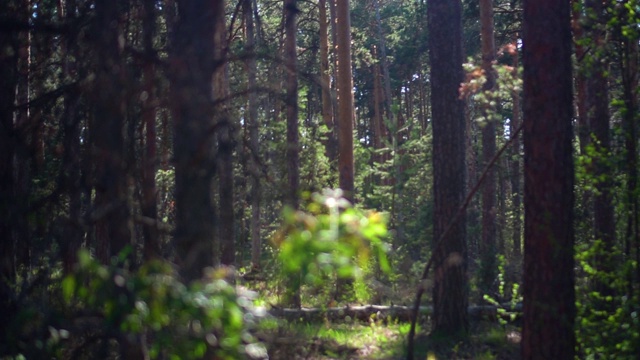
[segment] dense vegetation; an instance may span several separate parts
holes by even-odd
[[[417,357],[505,359],[523,358],[640,359],[640,222],[638,164],[640,1],[628,0],[556,2],[552,0],[360,0],[282,0],[4,0],[0,2],[0,310],[0,359],[79,358],[175,359],[224,358],[398,358]]]

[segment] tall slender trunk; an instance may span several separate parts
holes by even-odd
[[[287,132],[286,136],[287,144],[286,153],[288,184],[289,187],[286,200],[287,204],[295,209],[299,208],[299,190],[300,180],[299,167],[300,163],[299,158],[299,133],[298,110],[298,89],[297,66],[297,45],[296,40],[297,22],[296,18],[299,11],[297,7],[297,0],[284,0],[285,34],[284,54],[286,70],[286,112]],[[300,291],[301,281],[300,277],[295,277],[290,280],[289,292],[287,295],[289,301],[296,307],[301,307]]]
[[[61,245],[64,274],[71,273],[76,263],[76,254],[80,247],[83,231],[81,227],[82,205],[80,146],[80,118],[78,112],[79,100],[79,94],[75,93],[65,94],[64,101],[64,120],[63,124],[64,142],[64,152],[62,162],[64,187],[67,194],[69,207],[68,219],[65,225],[65,235]],[[64,54],[63,75],[66,81],[71,82],[74,71],[77,66],[75,59],[76,48],[73,41],[70,39],[63,43],[62,53]],[[59,15],[61,21],[71,21],[74,16],[76,5],[75,0],[59,0]]]
[[[158,160],[157,147],[156,118],[157,114],[155,76],[155,68],[153,60],[156,55],[153,46],[153,39],[155,32],[155,0],[145,0],[144,4],[143,31],[143,46],[147,58],[143,68],[144,83],[142,96],[143,120],[145,130],[145,148],[142,167],[142,202],[141,207],[142,215],[154,221],[143,226],[144,248],[143,252],[145,260],[149,260],[160,257],[160,243],[157,223],[157,191],[155,178]]]
[[[587,21],[593,22],[590,33],[594,43],[590,54],[592,58],[587,69],[588,106],[587,110],[588,120],[595,147],[599,155],[593,162],[593,175],[599,180],[596,185],[596,192],[593,198],[594,235],[596,240],[602,241],[603,251],[597,257],[597,268],[604,272],[611,273],[614,269],[612,254],[615,241],[615,230],[613,196],[612,192],[613,186],[612,169],[610,163],[609,154],[611,147],[609,124],[610,120],[609,111],[609,99],[607,74],[608,70],[605,64],[605,51],[604,47],[605,35],[602,28],[599,24],[603,22],[604,11],[601,0],[586,0],[587,13],[593,14],[593,18]],[[607,282],[596,281],[596,289],[604,296],[614,295],[611,284]]]
[[[109,257],[118,255],[127,245],[131,245],[130,209],[128,205],[126,163],[124,146],[125,102],[124,93],[126,77],[122,54],[124,47],[120,42],[122,31],[119,20],[120,14],[117,3],[108,0],[98,0],[96,4],[95,34],[100,34],[96,50],[96,83],[94,95],[95,105],[93,129],[93,153],[95,161],[94,179],[96,192],[94,214],[96,218],[96,226],[99,230],[97,235],[102,251],[102,261],[108,261]]]
[[[172,105],[174,125],[175,187],[176,224],[175,237],[177,261],[182,277],[187,281],[200,278],[205,267],[213,265],[217,254],[214,242],[215,236],[215,211],[212,201],[212,179],[215,166],[214,151],[215,128],[211,101],[213,94],[211,82],[215,63],[213,49],[216,28],[215,19],[221,7],[222,0],[211,1],[177,0],[179,16],[173,38],[171,79]]]
[[[333,102],[331,94],[331,86],[329,62],[329,41],[327,11],[327,7],[326,0],[319,0],[318,4],[319,10],[320,55],[320,76],[322,103],[322,113],[323,123],[327,126],[328,130],[325,153],[331,163],[335,163],[337,156],[337,144],[335,124],[334,121]]]
[[[373,107],[374,105],[372,123],[373,139],[372,143],[374,150],[378,151],[383,148],[384,126],[383,120],[382,101],[383,97],[381,79],[381,72],[379,62],[377,62],[372,65],[373,69]],[[374,154],[374,163],[381,164],[383,158],[380,153],[376,152]],[[372,54],[376,59],[378,58],[377,47],[373,46]]]
[[[284,0],[285,14],[285,41],[284,50],[286,70],[286,107],[287,129],[287,149],[286,153],[288,176],[288,204],[294,208],[298,208],[299,186],[299,134],[298,111],[298,88],[297,65],[297,47],[296,38],[298,9],[296,0]]]
[[[428,9],[429,53],[431,65],[431,94],[433,135],[434,211],[434,229],[433,238],[442,244],[434,248],[434,277],[433,298],[434,310],[433,319],[434,333],[453,337],[466,334],[469,328],[468,307],[466,226],[465,214],[455,223],[445,239],[440,239],[463,204],[465,185],[465,127],[464,104],[459,97],[459,85],[463,81],[462,20],[462,5],[460,0],[427,0]]]
[[[625,169],[627,180],[625,195],[626,228],[625,233],[625,254],[629,259],[633,259],[633,251],[635,251],[635,258],[636,264],[640,264],[640,205],[638,199],[638,132],[637,128],[638,116],[638,82],[639,78],[638,67],[639,52],[638,45],[638,38],[631,35],[624,38],[618,28],[620,39],[619,49],[622,74],[623,94],[625,109],[623,117],[623,126],[625,134]],[[636,266],[636,273],[630,276],[629,295],[633,295],[633,283],[636,287],[635,296],[640,297],[640,266]]]
[[[215,24],[216,28],[214,42],[214,72],[213,76],[214,90],[214,108],[216,116],[217,138],[217,171],[218,177],[219,215],[218,240],[220,247],[220,262],[224,265],[233,265],[235,261],[235,223],[234,200],[233,167],[234,133],[234,128],[232,120],[232,112],[227,98],[230,92],[229,87],[227,55],[226,22],[224,10],[224,1],[219,1],[215,10]]]
[[[248,85],[247,126],[249,129],[249,160],[251,210],[250,230],[251,242],[251,256],[252,268],[256,269],[260,269],[261,248],[262,244],[260,234],[261,221],[260,217],[262,191],[260,177],[260,162],[258,161],[259,151],[259,134],[258,111],[257,95],[255,90],[257,83],[256,75],[257,73],[255,53],[256,49],[256,39],[254,25],[254,16],[252,6],[252,0],[243,0],[243,10],[245,22],[246,36],[245,50],[248,56],[245,62],[247,69]]]
[[[490,169],[485,177],[482,193],[482,238],[480,248],[481,252],[480,285],[480,290],[490,295],[497,289],[495,280],[497,274],[496,251],[496,178],[494,169]],[[486,93],[493,92],[496,85],[496,77],[493,66],[496,56],[494,34],[493,0],[480,0],[481,43],[482,55],[482,66],[486,79],[482,89]],[[485,122],[482,129],[482,151],[483,167],[490,163],[496,152],[496,126],[493,115],[497,109],[489,104],[483,104],[481,111]]]
[[[338,161],[339,175],[339,184],[344,193],[345,198],[352,202],[354,199],[354,168],[353,143],[354,100],[352,90],[351,45],[350,6],[348,0],[343,0],[336,3],[336,19],[337,77],[338,117],[337,116],[339,155]]]
[[[520,149],[521,143],[518,135],[513,141],[511,153],[510,169],[511,179],[511,191],[513,214],[513,221],[512,225],[513,233],[513,251],[512,262],[515,275],[513,281],[519,281],[522,258],[522,230],[521,207],[521,182]],[[521,123],[521,108],[520,95],[516,90],[512,94],[512,109],[513,113],[509,126],[510,136],[514,136]],[[518,74],[519,60],[519,54],[515,50],[512,56],[513,72],[513,76],[517,78]],[[518,41],[517,33],[514,37],[514,44]]]

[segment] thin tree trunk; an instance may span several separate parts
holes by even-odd
[[[372,128],[373,134],[373,142],[372,140],[374,151],[374,163],[381,164],[383,159],[382,155],[378,152],[384,147],[383,140],[384,135],[383,131],[384,125],[382,117],[382,100],[383,96],[381,82],[381,74],[379,62],[377,62],[372,65],[373,69],[373,107],[374,105],[373,114],[373,124]],[[377,49],[374,45],[373,48],[372,53],[375,59],[378,59]],[[378,186],[379,182],[375,182]]]
[[[338,132],[339,156],[338,160],[339,174],[339,185],[343,192],[345,198],[353,203],[354,197],[354,168],[353,143],[354,100],[352,90],[351,48],[351,33],[349,0],[338,1],[336,8],[336,18],[337,75],[338,118],[337,116]]]
[[[256,39],[254,28],[254,17],[251,0],[243,0],[243,8],[246,32],[246,41],[245,50],[248,54],[248,58],[245,62],[247,69],[248,84],[247,125],[249,129],[249,160],[251,210],[250,228],[251,244],[251,259],[253,269],[260,269],[261,250],[262,244],[260,235],[261,213],[261,203],[262,191],[260,177],[260,164],[258,160],[259,153],[259,136],[258,107],[257,98],[255,90],[257,83],[256,77],[257,71],[256,65],[255,50]]]
[[[297,66],[297,46],[296,39],[297,23],[296,18],[299,11],[297,7],[297,0],[284,0],[285,34],[284,54],[286,69],[286,107],[287,129],[287,146],[286,153],[288,182],[287,197],[287,204],[296,210],[299,205],[299,190],[300,179],[299,168],[300,164],[299,157],[299,134],[298,111],[298,89]],[[287,301],[291,302],[294,307],[301,307],[300,292],[301,281],[300,277],[292,277],[288,288]]]
[[[63,126],[64,136],[63,173],[64,185],[68,198],[69,209],[68,220],[65,226],[65,238],[61,244],[61,248],[64,273],[68,274],[72,271],[77,261],[76,256],[81,244],[83,231],[81,227],[82,215],[82,199],[81,184],[80,121],[78,111],[79,93],[65,94],[64,103],[64,119]],[[73,41],[69,40],[63,44],[64,63],[63,68],[63,73],[67,81],[71,82],[74,70],[77,66],[75,60],[76,48]],[[59,0],[61,10],[58,15],[64,20],[71,21],[76,7],[75,0]]]
[[[489,294],[493,294],[497,288],[495,280],[497,275],[496,249],[496,181],[495,170],[490,170],[484,183],[482,194],[482,238],[480,248],[481,252],[480,257],[481,261],[480,274],[480,291]],[[495,74],[493,64],[496,56],[494,35],[493,0],[480,0],[482,66],[486,79],[482,89],[484,93],[493,92],[496,85]],[[482,156],[484,167],[492,159],[496,151],[496,126],[493,115],[497,109],[489,104],[483,104],[481,111],[485,122],[482,129]]]
[[[603,12],[602,1],[596,0],[587,0],[587,13],[593,14],[593,30],[590,35],[594,43],[594,47],[589,55],[594,58],[589,62],[587,83],[588,95],[588,120],[596,149],[599,155],[593,162],[593,175],[599,180],[596,185],[596,192],[593,198],[594,234],[596,240],[602,241],[603,251],[597,257],[597,269],[610,274],[615,268],[611,258],[615,240],[615,229],[613,199],[612,189],[613,185],[609,155],[611,149],[609,124],[610,120],[609,111],[609,100],[607,70],[604,61],[604,35],[599,25],[603,20]],[[596,289],[604,296],[613,295],[613,290],[609,282],[596,281]]]
[[[0,282],[0,295],[4,295],[5,292],[14,281],[16,276],[15,270],[15,246],[13,234],[15,225],[13,218],[12,208],[3,204],[14,204],[14,174],[13,167],[16,137],[15,132],[13,107],[15,99],[18,76],[17,68],[18,62],[18,41],[15,33],[7,32],[0,32],[0,48],[13,50],[0,52],[0,99],[4,99],[0,104],[0,205],[0,232]],[[15,12],[15,5],[10,1],[0,2],[0,14],[7,16]],[[1,297],[2,304],[9,300],[8,294]],[[2,312],[6,311],[4,306],[0,306]]]
[[[522,260],[522,231],[521,208],[521,190],[520,140],[518,135],[513,141],[513,145],[511,149],[511,159],[510,163],[512,204],[513,210],[513,221],[512,225],[513,233],[513,251],[512,262],[515,275],[512,281],[519,281],[521,272]],[[509,129],[511,135],[515,134],[516,129],[520,128],[521,120],[521,108],[520,95],[516,90],[512,94],[512,108],[513,112]],[[518,74],[519,60],[518,50],[513,52],[513,76],[517,78]],[[517,33],[514,37],[514,43],[517,44],[518,36]]]
[[[298,208],[299,184],[299,139],[298,104],[297,52],[296,35],[297,27],[296,16],[298,12],[297,4],[297,0],[284,0],[285,14],[285,43],[284,48],[286,71],[286,101],[287,133],[287,150],[286,155],[287,159],[288,179],[288,199],[287,203],[294,208]]]
[[[226,54],[228,45],[227,40],[225,15],[224,10],[224,1],[219,1],[215,10],[215,23],[216,28],[214,42],[214,109],[216,116],[215,120],[217,131],[217,169],[218,177],[219,215],[218,240],[220,247],[220,262],[224,265],[233,265],[235,261],[235,224],[234,199],[233,166],[234,132],[231,110],[227,98],[229,94],[228,64],[226,60]]]
[[[640,235],[639,226],[640,207],[637,196],[638,190],[638,132],[637,128],[638,114],[638,62],[639,54],[637,37],[622,37],[620,47],[620,59],[622,72],[623,94],[625,109],[623,120],[623,126],[625,134],[625,170],[627,178],[627,183],[625,191],[625,207],[626,219],[625,242],[625,254],[629,259],[633,259],[633,250],[635,250],[635,258],[636,264],[640,264]],[[636,285],[636,296],[640,297],[640,266],[636,266],[636,273],[630,276],[629,295],[633,295],[633,286]],[[617,36],[623,36],[620,32]]]
[[[331,87],[329,63],[329,56],[328,23],[326,7],[326,0],[319,0],[318,4],[319,10],[320,55],[320,70],[321,74],[320,79],[321,84],[322,108],[322,116],[324,124],[328,127],[328,131],[325,152],[331,164],[337,161],[337,146],[336,132],[333,114],[333,101],[331,95]]]
[[[124,94],[126,74],[121,55],[124,49],[120,42],[120,29],[118,4],[109,0],[98,0],[96,4],[96,14],[95,33],[100,34],[96,52],[96,83],[93,98],[96,104],[95,108],[93,130],[93,154],[95,158],[95,190],[96,194],[94,212],[96,223],[99,246],[102,250],[102,261],[119,254],[127,245],[131,245],[130,211],[127,198],[127,188],[126,161],[123,132],[124,132],[125,104]]]
[[[160,257],[160,246],[159,233],[157,225],[157,191],[155,178],[158,160],[157,154],[156,125],[157,108],[156,103],[155,68],[153,64],[153,59],[156,55],[153,46],[153,39],[155,32],[155,0],[145,0],[144,5],[143,30],[143,42],[145,54],[148,58],[143,66],[144,89],[142,98],[143,120],[145,130],[145,150],[142,167],[142,202],[141,207],[142,215],[155,221],[150,224],[145,224],[143,228],[144,246],[143,254],[145,261]]]

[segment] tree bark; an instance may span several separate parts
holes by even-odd
[[[229,93],[228,64],[226,59],[227,48],[228,48],[224,7],[224,0],[216,3],[215,15],[214,60],[214,72],[213,76],[214,90],[214,107],[217,144],[216,162],[218,178],[219,215],[218,240],[220,247],[220,262],[224,265],[233,265],[235,261],[235,225],[233,167],[234,129],[232,118],[232,112],[228,101]]]
[[[175,238],[177,256],[176,261],[183,278],[188,281],[200,278],[205,267],[214,265],[215,212],[212,200],[212,180],[215,167],[214,150],[215,131],[211,100],[213,96],[211,81],[215,64],[213,48],[216,29],[215,19],[223,1],[187,0],[178,0],[179,12],[173,42],[171,57],[171,84],[174,133],[176,225]]]
[[[337,66],[337,81],[338,115],[337,119],[338,129],[338,136],[339,156],[338,160],[339,174],[339,185],[343,192],[345,198],[353,203],[354,199],[354,168],[353,143],[354,100],[353,99],[352,86],[350,16],[349,0],[343,0],[336,3],[336,28]]]
[[[513,231],[513,254],[511,263],[516,266],[513,266],[515,274],[513,281],[520,281],[521,268],[522,264],[522,231],[521,208],[522,199],[521,188],[521,168],[520,164],[521,148],[519,137],[515,137],[511,151],[510,174],[513,215],[513,221],[512,225]],[[516,129],[520,128],[521,120],[521,105],[520,94],[514,90],[512,97],[512,110],[513,112],[509,128],[510,134],[514,136]],[[518,77],[519,57],[518,51],[514,51],[513,58],[513,76]],[[514,44],[517,44],[518,38],[517,33],[514,37]]]
[[[602,253],[597,255],[597,268],[604,272],[611,273],[614,269],[612,253],[615,242],[615,230],[613,196],[612,192],[613,182],[610,156],[611,146],[609,124],[610,120],[609,111],[609,98],[607,74],[608,70],[605,64],[604,35],[600,25],[603,20],[604,12],[602,1],[588,0],[586,4],[588,13],[592,14],[590,30],[590,36],[593,42],[593,46],[587,71],[587,106],[588,122],[598,156],[593,163],[593,174],[598,180],[595,187],[596,191],[593,198],[593,220],[595,241],[602,240],[603,248]],[[614,295],[611,284],[597,281],[595,288],[604,296]]]
[[[245,63],[247,68],[248,86],[247,123],[249,130],[249,153],[250,178],[251,218],[250,223],[251,249],[252,269],[260,269],[261,248],[262,244],[260,236],[261,213],[260,208],[261,204],[262,190],[260,178],[260,164],[258,160],[259,153],[259,137],[258,106],[255,88],[257,84],[256,78],[257,74],[255,51],[256,39],[254,25],[254,16],[252,6],[252,0],[243,0],[243,8],[246,32],[246,43],[245,47],[248,57]]]
[[[495,170],[491,169],[485,180],[482,192],[482,238],[480,248],[481,252],[480,281],[479,288],[485,294],[493,294],[497,288],[495,280],[497,276],[496,248],[496,181]],[[481,43],[482,57],[482,66],[486,80],[482,88],[483,93],[493,92],[496,85],[496,75],[493,69],[493,65],[496,56],[494,34],[493,0],[480,0]],[[481,110],[485,121],[482,130],[482,158],[484,167],[492,159],[496,151],[496,125],[493,119],[496,108],[484,103]]]
[[[296,19],[299,11],[297,7],[297,0],[284,0],[285,22],[285,37],[284,53],[286,69],[286,107],[287,129],[287,149],[286,156],[287,160],[288,182],[289,188],[287,192],[288,196],[287,203],[294,208],[297,208],[299,203],[299,186],[300,182],[299,167],[300,163],[299,158],[299,134],[298,111],[298,88],[297,65],[297,46],[296,39],[297,23]]]
[[[327,11],[327,7],[326,0],[318,0],[319,14],[320,51],[320,73],[322,107],[322,116],[324,124],[327,126],[328,130],[325,153],[331,163],[335,163],[337,159],[336,134],[335,124],[333,114],[333,102],[331,94],[331,86],[329,62],[329,41]]]
[[[439,239],[458,210],[463,203],[465,187],[465,120],[462,101],[459,97],[458,88],[463,79],[462,60],[462,6],[460,0],[428,0],[428,30],[430,35],[429,48],[431,67],[431,93],[433,140],[434,208],[434,239]],[[434,306],[433,327],[434,333],[450,336],[458,336],[468,332],[469,322],[466,310],[468,304],[467,273],[466,223],[463,215],[449,234],[443,245],[436,248],[437,253],[434,265],[434,278],[433,301]]]
[[[93,96],[95,103],[93,127],[93,145],[95,190],[96,194],[94,212],[96,219],[97,239],[101,253],[101,260],[106,263],[110,257],[117,256],[128,245],[132,245],[130,214],[127,195],[127,178],[124,134],[125,116],[125,88],[126,73],[122,55],[125,45],[120,43],[122,34],[118,4],[109,0],[97,0],[96,5],[96,19],[94,33],[99,34],[96,51],[96,80]]]
[[[144,260],[150,260],[160,257],[160,246],[159,233],[157,225],[157,191],[155,178],[156,174],[158,159],[157,155],[156,124],[157,109],[156,102],[155,69],[153,60],[156,56],[153,46],[153,39],[155,32],[155,0],[145,0],[144,4],[143,31],[143,46],[147,58],[143,70],[144,86],[143,93],[147,96],[142,96],[143,120],[145,130],[145,149],[142,167],[142,202],[141,207],[142,215],[154,220],[154,223],[144,225],[143,229],[144,245]]]
[[[286,103],[287,139],[286,157],[287,163],[288,181],[287,204],[296,210],[299,206],[299,193],[300,179],[299,168],[300,164],[299,157],[299,134],[298,111],[298,89],[297,66],[297,46],[296,39],[297,23],[296,19],[299,11],[297,7],[297,0],[284,0],[285,34],[284,54],[286,70]],[[288,287],[287,300],[295,307],[301,307],[300,291],[301,281],[300,277],[292,277]]]
[[[524,101],[523,106],[524,119],[525,177],[525,238],[523,295],[524,319],[521,348],[523,359],[573,359],[575,354],[574,318],[575,318],[573,205],[572,112],[572,80],[571,57],[570,2],[550,0],[525,0],[523,28]]]

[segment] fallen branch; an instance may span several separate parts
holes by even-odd
[[[408,322],[413,320],[413,307],[392,305],[391,306],[373,305],[358,306],[333,307],[325,309],[319,308],[278,308],[274,307],[266,312],[273,317],[290,321],[317,322],[327,320],[333,321],[340,320],[344,321],[355,320],[361,321],[380,320],[391,320],[395,321]],[[517,303],[514,307],[509,304],[505,304],[499,307],[491,305],[479,305],[469,306],[468,311],[470,318],[474,320],[483,320],[496,321],[500,316],[499,309],[503,309],[511,313],[521,313],[522,309],[522,305]],[[418,311],[419,315],[428,316],[432,314],[433,310],[432,306],[419,306]]]

